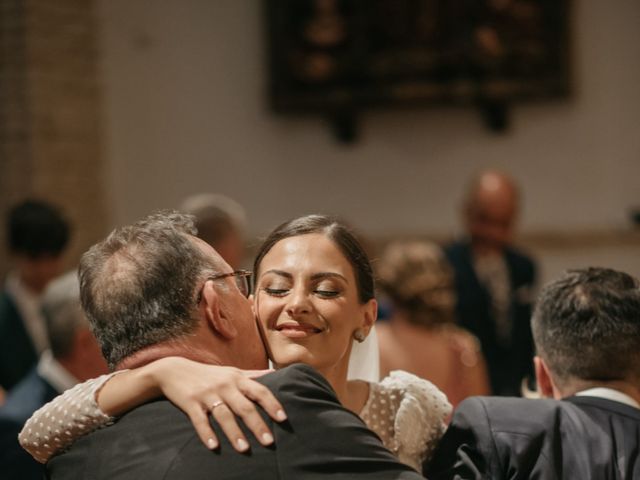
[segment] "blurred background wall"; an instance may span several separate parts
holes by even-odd
[[[631,210],[640,204],[640,1],[620,0],[614,3],[576,0],[572,2],[572,58],[574,93],[570,100],[513,106],[511,129],[503,135],[487,131],[475,110],[456,108],[373,111],[362,114],[360,140],[350,147],[336,143],[322,119],[276,117],[267,110],[265,44],[262,4],[256,0],[99,0],[94,2],[66,0],[55,5],[84,5],[94,9],[98,70],[96,77],[102,93],[97,121],[101,126],[95,153],[100,182],[93,195],[104,198],[105,208],[96,209],[97,223],[105,229],[134,220],[157,208],[176,207],[187,194],[204,190],[227,194],[246,206],[251,236],[262,235],[283,220],[305,213],[319,212],[340,214],[376,242],[399,235],[447,238],[460,232],[459,206],[466,182],[473,173],[488,166],[507,170],[521,183],[524,199],[521,221],[521,242],[540,258],[544,279],[571,265],[606,264],[640,275],[640,240],[629,219]]]

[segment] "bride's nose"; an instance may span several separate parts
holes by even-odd
[[[307,294],[304,288],[295,288],[292,293],[289,297],[285,310],[288,315],[293,317],[311,312],[311,305]]]

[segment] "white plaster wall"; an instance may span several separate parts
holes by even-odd
[[[512,108],[512,130],[505,135],[494,135],[483,126],[474,110],[455,109],[370,112],[362,116],[360,142],[348,148],[335,143],[321,119],[278,118],[267,111],[265,96],[265,48],[261,2],[254,0],[100,0],[98,13],[101,24],[110,190],[116,224],[134,220],[154,209],[176,206],[185,195],[200,191],[222,192],[239,200],[247,207],[252,234],[262,234],[285,219],[305,213],[320,212],[341,214],[370,235],[430,232],[449,234],[457,230],[459,201],[467,178],[478,169],[492,165],[509,170],[521,183],[526,198],[521,222],[523,231],[617,228],[628,226],[628,209],[640,205],[640,2],[636,0],[597,1],[573,0],[573,61],[576,93],[571,100]]]

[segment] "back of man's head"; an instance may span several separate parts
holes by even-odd
[[[190,237],[196,233],[191,216],[172,212],[165,212],[152,215],[132,225],[116,229],[102,242],[95,245],[82,256],[79,270],[82,305],[89,319],[111,369],[125,358],[148,346],[182,337],[196,329],[198,320],[194,317],[198,283],[208,276],[219,272],[219,267],[207,258]]]
[[[25,255],[31,258],[38,258],[44,256],[59,256],[65,248],[69,239],[69,225],[56,208],[45,202],[33,200],[28,200],[14,206],[9,213],[7,227],[9,248],[12,253]]]
[[[42,301],[42,312],[45,320],[51,351],[54,357],[73,375],[79,380],[84,380],[106,372],[106,365],[101,355],[96,341],[91,332],[89,323],[81,308],[80,301],[79,283],[77,273],[73,270],[53,280],[46,289]]]
[[[82,328],[89,328],[88,322],[81,309],[79,290],[79,284],[76,272],[70,272],[52,281],[45,291],[42,301],[42,311],[45,321],[52,353],[54,357],[59,358],[68,355],[73,347],[73,338],[76,331]]]
[[[638,280],[628,274],[605,268],[589,268],[567,272],[563,277],[543,287],[532,318],[532,328],[538,355],[545,361],[559,388],[571,381],[596,382],[630,381],[636,384],[640,379],[640,286]]]

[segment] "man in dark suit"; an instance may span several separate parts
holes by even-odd
[[[7,237],[13,268],[7,278],[5,287],[0,294],[0,389],[9,390],[21,380],[37,362],[40,354],[49,347],[44,323],[40,311],[40,298],[49,281],[61,273],[63,254],[69,239],[69,226],[57,209],[47,203],[33,200],[27,200],[13,207],[9,212],[7,226]]]
[[[79,287],[76,274],[72,272],[51,282],[43,297],[42,305],[49,341],[51,348],[42,354],[38,363],[25,378],[9,391],[6,403],[0,409],[0,469],[2,479],[42,479],[45,472],[44,466],[33,459],[18,443],[18,435],[26,420],[39,408],[67,389],[79,382],[106,372],[107,368],[97,343],[91,332],[87,321],[80,308]]]
[[[627,274],[603,268],[590,268],[569,272],[543,289],[532,319],[532,326],[538,355],[534,359],[537,380],[543,399],[472,397],[460,404],[446,433],[425,472],[429,479],[525,479],[529,478],[615,480],[640,478],[640,282]]]
[[[504,173],[487,171],[477,176],[470,185],[465,202],[464,211],[465,225],[468,235],[467,239],[455,242],[445,247],[445,253],[455,272],[455,285],[457,296],[457,315],[459,324],[478,337],[487,363],[493,395],[520,395],[522,379],[533,376],[533,344],[529,322],[531,311],[531,305],[536,276],[535,264],[531,259],[511,246],[519,200],[518,191],[514,181]]]
[[[264,369],[267,365],[267,353],[249,303],[245,272],[232,270],[210,245],[197,238],[190,217],[175,213],[153,215],[134,225],[118,229],[82,256],[80,271],[82,304],[112,368],[135,367],[168,356],[180,356],[212,364],[233,366],[245,369]],[[359,478],[410,479],[421,478],[416,472],[398,462],[356,416],[342,407],[326,380],[308,366],[294,365],[262,377],[259,381],[273,391],[286,410],[288,419],[276,425],[266,414],[262,419],[272,430],[276,442],[266,448],[249,435],[250,448],[243,454],[237,453],[214,424],[221,442],[220,448],[210,451],[203,445],[187,417],[168,401],[163,399],[143,405],[126,414],[112,427],[94,432],[77,441],[68,452],[53,458],[48,465],[49,477],[55,480],[84,478],[99,479],[138,479],[142,478],[189,479],[212,478],[311,479],[329,476],[336,479]],[[231,415],[229,406],[212,398],[211,413],[217,419]]]

